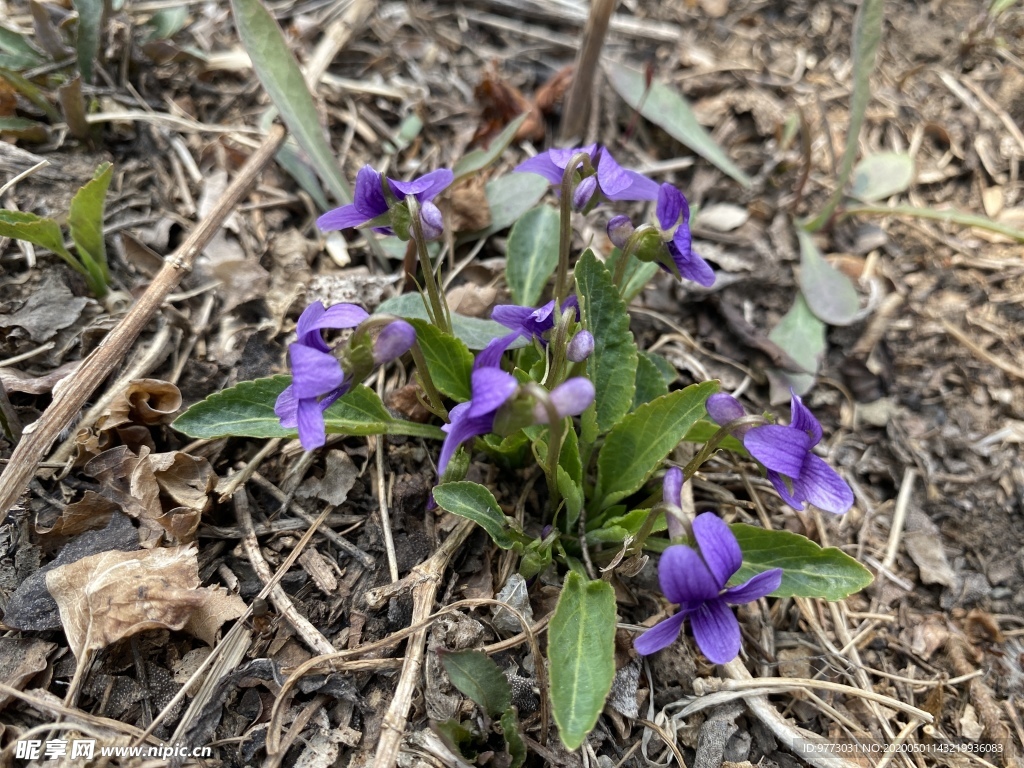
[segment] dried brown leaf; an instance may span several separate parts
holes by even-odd
[[[469,178],[452,189],[445,205],[448,223],[455,232],[474,232],[488,227],[491,223],[491,213],[485,190],[486,178],[480,175],[476,175]]]
[[[0,679],[10,686],[20,690],[35,676],[46,668],[49,654],[56,650],[56,644],[33,638],[1,637],[0,642]],[[0,695],[0,709],[4,708],[14,697]]]
[[[187,632],[202,640],[211,646],[215,645],[220,628],[226,622],[238,618],[244,614],[247,608],[245,602],[237,595],[222,587],[210,587],[199,591],[202,601],[193,611],[183,628]]]
[[[40,376],[35,376],[10,367],[0,368],[0,382],[8,393],[17,392],[35,395],[49,393],[57,383],[75,371],[82,361],[76,360],[66,363]]]
[[[82,499],[66,506],[58,519],[49,528],[37,525],[37,533],[43,536],[70,536],[80,534],[86,531],[102,529],[109,523],[112,514],[120,508],[116,503],[92,490],[86,490]]]
[[[506,81],[497,70],[493,63],[486,68],[482,81],[474,88],[474,96],[482,108],[481,122],[471,141],[471,145],[486,145],[509,123],[518,116],[526,112],[531,114],[517,132],[516,140],[541,141],[545,135],[543,118],[538,108],[517,88]]]
[[[104,648],[121,639],[146,630],[161,628],[178,630],[183,628],[192,612],[207,600],[199,588],[198,564],[195,547],[184,547],[126,552],[111,551],[88,557],[50,571],[46,576],[47,589],[58,604],[61,620],[73,653],[80,660],[86,652]]]
[[[139,379],[131,382],[122,394],[114,399],[110,406],[97,422],[101,429],[111,429],[125,424],[132,423],[148,426],[169,423],[181,406],[182,400],[178,387],[171,383],[156,379]]]

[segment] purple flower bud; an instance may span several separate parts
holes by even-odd
[[[375,365],[381,365],[396,359],[405,353],[412,346],[416,339],[415,329],[408,323],[402,320],[394,320],[382,329],[373,344],[373,356]]]
[[[567,380],[553,389],[550,393],[549,397],[559,417],[579,415],[595,400],[595,387],[586,377],[576,377]],[[543,424],[549,423],[547,410],[542,403],[535,403],[534,408],[534,423]]]
[[[681,501],[682,487],[684,480],[682,470],[677,467],[672,467],[667,470],[663,480],[663,497],[664,503],[678,507],[681,507]]]
[[[607,227],[607,234],[614,245],[620,249],[624,249],[629,238],[635,229],[627,215],[618,215],[609,220]]]
[[[443,217],[440,210],[433,203],[428,201],[421,204],[420,214],[424,237],[428,240],[434,240],[440,238],[443,233]]]
[[[593,351],[595,343],[593,335],[588,330],[580,330],[572,339],[567,346],[566,355],[569,361],[576,363],[582,362],[588,358]]]
[[[706,402],[706,409],[708,414],[715,422],[721,426],[746,415],[745,410],[736,398],[726,393],[717,393],[710,396]]]
[[[573,194],[573,206],[578,210],[584,209],[593,196],[598,186],[598,180],[596,176],[590,176],[581,180],[577,186]]]

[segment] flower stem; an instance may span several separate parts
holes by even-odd
[[[566,352],[569,339],[568,331],[571,324],[575,322],[576,311],[571,308],[563,312],[555,326],[554,333],[548,347],[552,355],[549,367],[543,383],[547,388],[552,389],[564,381],[566,369]]]
[[[539,401],[548,415],[549,433],[545,471],[551,503],[551,509],[556,510],[561,497],[557,483],[557,472],[562,444],[565,435],[564,418],[559,415],[555,406],[551,399],[548,391],[536,384],[526,385],[527,392]]]
[[[684,482],[691,479],[699,467],[713,455],[723,440],[730,436],[731,432],[740,427],[762,425],[768,422],[761,416],[753,415],[739,418],[727,423],[716,432],[712,436],[691,461],[683,468]]]
[[[613,283],[618,287],[620,295],[624,294],[625,290],[625,278],[627,267],[629,260],[637,250],[644,236],[653,231],[658,231],[651,224],[642,224],[633,231],[628,238],[624,247],[621,251],[617,261],[613,278]]]
[[[428,252],[426,239],[423,232],[419,203],[415,196],[409,194],[406,199],[410,214],[411,222],[411,233],[416,244],[424,276],[424,283],[429,303],[428,307],[432,316],[431,321],[445,333],[451,336],[452,332],[450,313],[447,303],[439,288],[431,259]]]
[[[568,281],[572,231],[571,224],[573,181],[577,166],[582,163],[584,173],[592,173],[593,169],[589,153],[581,152],[575,155],[566,166],[561,184],[559,257],[555,288],[555,297],[556,307],[561,307],[568,293]]]
[[[430,412],[446,421],[449,421],[447,411],[442,404],[442,396],[433,381],[419,342],[417,340],[410,349],[421,384],[430,402],[424,404]]]

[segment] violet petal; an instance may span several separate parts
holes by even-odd
[[[822,459],[813,453],[807,453],[799,478],[793,479],[794,494],[821,509],[836,514],[843,514],[851,508],[854,502],[854,495],[849,486],[835,470]]]
[[[700,649],[709,660],[717,664],[726,664],[738,655],[741,643],[741,634],[738,621],[724,600],[713,600],[703,604],[690,615],[694,637]]]
[[[649,655],[668,647],[675,641],[679,634],[687,615],[686,611],[681,611],[673,616],[660,622],[646,631],[634,640],[634,648],[640,655]]]
[[[723,593],[722,598],[732,604],[741,604],[748,603],[766,596],[778,589],[781,583],[783,572],[781,568],[773,568],[758,574],[742,584],[729,588]]]
[[[681,497],[684,478],[681,468],[676,467],[672,467],[667,470],[663,479],[663,499],[664,503],[679,507],[682,505]]]
[[[656,214],[661,230],[671,230],[679,221],[685,202],[683,195],[675,186],[664,182],[660,187],[657,201]]]
[[[711,419],[721,426],[746,415],[745,409],[737,399],[726,393],[717,393],[710,396],[706,402],[706,410]]]
[[[751,455],[767,468],[793,478],[798,477],[811,444],[811,438],[804,432],[780,425],[764,425],[752,429],[745,434],[743,440],[744,446]]]
[[[742,565],[742,553],[735,536],[727,524],[711,511],[697,515],[692,524],[693,532],[703,559],[716,580],[719,590],[723,589],[729,579]]]
[[[426,174],[416,179],[406,182],[388,179],[389,185],[398,198],[413,194],[421,203],[429,201],[451,184],[454,179],[454,174],[450,169],[442,168]]]
[[[298,399],[313,398],[326,394],[343,383],[344,376],[340,363],[331,354],[295,342],[289,346],[289,355],[293,377],[292,383],[294,396]]]
[[[323,414],[317,401],[313,398],[302,398],[298,400],[297,417],[297,425],[300,441],[304,450],[309,451],[323,446],[326,441],[326,432]]]
[[[688,545],[671,545],[664,552],[658,566],[659,582],[663,593],[670,601],[683,605],[697,605],[707,600],[717,599],[721,587],[699,554]]]
[[[820,423],[807,407],[803,403],[800,397],[792,392],[791,407],[791,428],[807,433],[811,439],[810,446],[813,446],[820,442],[822,435],[822,429]]]
[[[484,367],[473,371],[471,375],[472,400],[468,414],[471,418],[476,418],[484,415],[493,413],[515,394],[519,386],[515,377],[496,367]]]

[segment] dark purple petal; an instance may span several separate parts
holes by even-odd
[[[408,351],[416,340],[416,333],[414,328],[408,323],[402,320],[394,320],[382,329],[373,344],[373,355],[375,364],[380,365],[396,359]]]
[[[684,545],[672,545],[667,548],[663,554],[658,566],[659,581],[663,594],[671,601],[687,607],[694,607],[708,600],[716,599],[722,588],[710,571],[701,556],[691,547]]]
[[[717,393],[710,396],[706,402],[706,409],[710,417],[721,426],[746,415],[745,409],[735,397],[725,393]]]
[[[786,483],[786,479],[779,473],[769,469],[766,474],[767,478],[772,484],[784,502],[795,509],[800,510],[804,508],[803,500],[799,498],[795,488],[793,489],[794,493],[791,493],[789,488]]]
[[[594,350],[595,342],[593,335],[588,330],[581,330],[576,333],[567,345],[566,356],[570,362],[577,363],[585,361]]]
[[[699,648],[710,661],[717,664],[724,664],[734,659],[739,653],[741,642],[741,634],[738,621],[724,600],[713,600],[700,606],[690,616],[694,637]]]
[[[752,456],[767,468],[790,477],[798,477],[811,444],[810,438],[805,432],[780,425],[767,425],[754,428],[747,432],[743,439],[744,446]]]
[[[369,314],[359,306],[351,304],[338,304],[332,306],[314,320],[303,325],[301,317],[297,330],[306,329],[298,335],[302,343],[309,343],[304,337],[308,334],[316,333],[316,338],[320,340],[319,331],[326,328],[337,329],[354,328],[364,321],[369,318]]]
[[[634,648],[640,655],[649,655],[670,646],[677,638],[687,615],[687,611],[682,611],[669,618],[660,622],[642,634],[634,640]]]
[[[420,214],[424,237],[426,240],[434,240],[440,238],[443,233],[443,216],[441,212],[434,203],[426,201],[421,204]]]
[[[326,441],[326,431],[323,413],[318,402],[313,398],[303,398],[298,400],[297,417],[297,425],[300,441],[304,450],[309,451],[323,446]]]
[[[320,336],[317,323],[327,311],[322,302],[316,301],[307,306],[298,319],[296,329],[298,343],[310,346],[314,346],[324,352],[328,351],[328,347]]]
[[[450,424],[441,427],[447,434],[442,446],[438,461],[438,472],[439,478],[443,475],[451,458],[461,444],[475,437],[490,432],[493,426],[493,416],[489,415],[479,418],[469,417],[470,401],[456,406],[449,411]]]
[[[496,367],[483,367],[472,371],[471,378],[472,398],[468,415],[472,418],[477,418],[494,412],[513,396],[517,390],[519,385],[515,377]]]
[[[820,423],[811,412],[803,403],[800,397],[792,392],[791,407],[792,415],[790,427],[806,433],[810,436],[811,440],[810,446],[814,446],[821,440],[822,434],[822,429]]]
[[[595,399],[595,388],[591,381],[584,377],[574,377],[553,388],[549,395],[551,402],[559,416],[563,418],[581,414]],[[534,416],[537,424],[548,424],[548,411],[538,402],[534,407]]]
[[[294,395],[294,389],[292,385],[288,385],[279,395],[275,403],[275,413],[280,420],[282,427],[286,429],[294,429],[297,425],[297,414],[298,402]]]
[[[661,230],[671,230],[679,221],[686,203],[683,195],[674,185],[664,183],[660,186],[657,201],[656,214]]]
[[[672,240],[668,245],[669,251],[682,277],[693,281],[705,287],[711,287],[715,281],[715,275],[713,269],[700,257],[692,252],[691,241],[691,233],[687,224],[680,224]]]
[[[365,215],[358,210],[354,204],[350,204],[329,211],[319,217],[316,222],[317,227],[323,232],[358,227],[375,217]]]
[[[616,196],[630,187],[633,181],[625,170],[620,166],[606,147],[601,147],[600,153],[597,159],[597,176],[602,192],[610,199],[622,199]]]
[[[727,524],[712,512],[706,512],[699,515],[693,520],[692,529],[702,557],[716,580],[719,590],[723,589],[731,576],[739,569],[742,562],[742,553],[735,536]]]
[[[625,215],[618,215],[609,220],[607,227],[607,233],[609,238],[614,245],[620,249],[624,249],[627,243],[628,239],[633,233],[635,229],[629,217]]]
[[[605,195],[609,200],[618,201],[652,201],[657,199],[659,187],[657,183],[632,170],[625,170],[624,172],[631,183],[626,188],[619,192]]]
[[[517,332],[528,332],[525,327],[526,323],[537,310],[531,307],[526,307],[515,305],[496,305],[492,311],[491,319]]]
[[[391,188],[398,198],[413,194],[422,203],[429,201],[451,184],[454,178],[453,172],[448,169],[439,169],[411,181],[406,182],[388,179]]]
[[[574,208],[583,210],[590,201],[597,189],[598,183],[596,177],[592,176],[588,176],[580,181],[573,193],[573,198],[572,203]]]
[[[744,583],[730,588],[723,593],[722,598],[730,604],[744,604],[765,597],[778,588],[781,584],[783,572],[781,568],[774,568],[756,575]]]
[[[581,153],[585,153],[590,156],[593,165],[597,144],[592,144],[584,147],[568,148],[551,148],[547,153],[554,164],[560,169],[564,171],[574,156]],[[560,174],[558,183],[562,182]]]
[[[382,187],[381,174],[368,165],[366,165],[358,171],[354,196],[354,206],[361,213],[366,216],[368,220],[380,216],[390,209]]]
[[[812,453],[807,453],[799,478],[793,479],[794,494],[821,509],[836,514],[843,514],[851,508],[854,502],[853,492],[840,475],[821,458]]]
[[[494,339],[486,345],[486,347],[478,353],[474,362],[473,370],[484,368],[495,368],[500,367],[501,357],[511,344],[522,335],[518,332],[514,332],[508,335]]]
[[[340,386],[343,382],[344,376],[340,363],[332,355],[302,344],[294,343],[289,346],[289,355],[293,377],[293,396],[299,400],[321,396]]]
[[[564,165],[560,167],[554,163],[548,152],[545,152],[527,160],[517,166],[514,170],[516,172],[528,172],[540,175],[556,186],[561,184],[564,170]]]
[[[672,467],[667,470],[663,479],[663,499],[664,503],[678,507],[682,504],[681,497],[684,478],[683,474],[680,468],[676,467]]]

